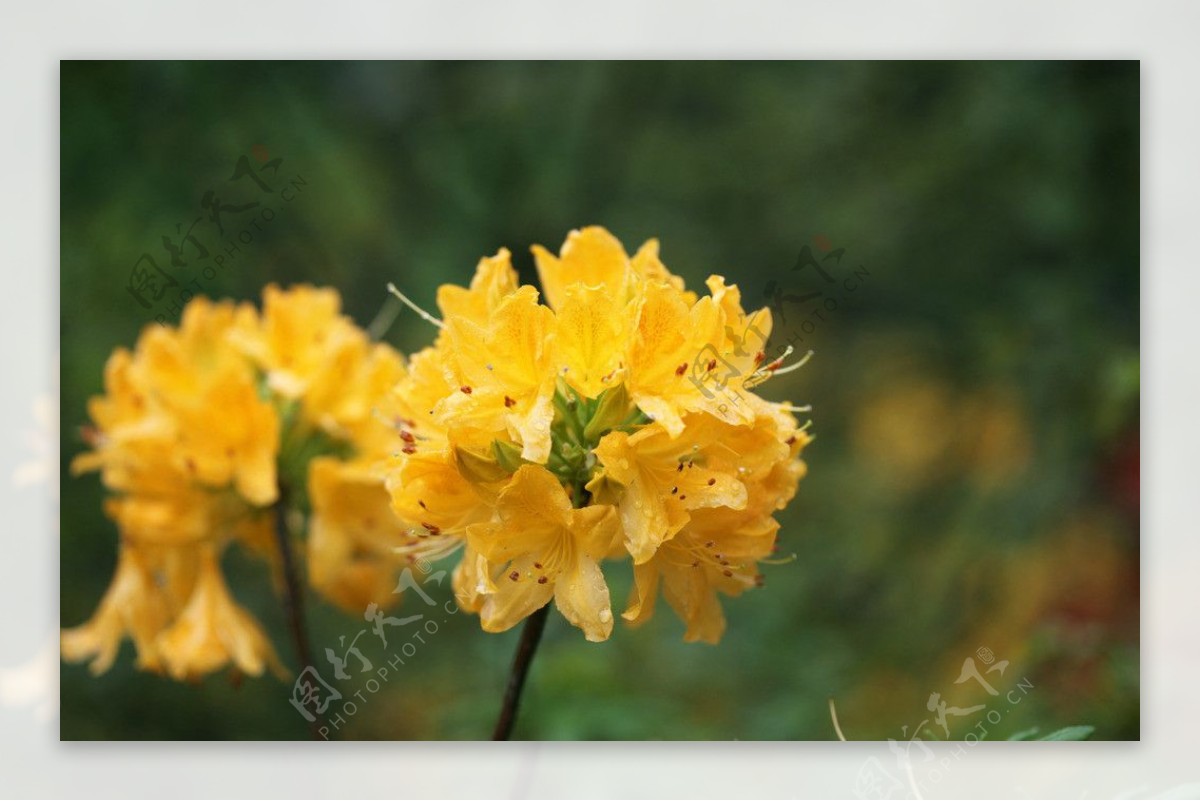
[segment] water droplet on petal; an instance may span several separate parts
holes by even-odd
[[[606,608],[600,611],[599,616],[600,622],[606,624],[612,620],[612,614],[610,610]]]

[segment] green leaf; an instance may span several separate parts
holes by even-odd
[[[1090,737],[1095,730],[1093,726],[1085,725],[1079,725],[1065,727],[1038,739],[1041,741],[1073,741],[1085,740]]]
[[[1037,734],[1040,728],[1036,726],[1018,732],[1007,738],[1008,741],[1019,741],[1031,739],[1035,735]]]

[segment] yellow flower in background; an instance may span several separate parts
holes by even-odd
[[[335,290],[302,286],[286,291],[270,284],[264,291],[262,316],[245,307],[230,341],[265,371],[269,388],[286,399],[297,399],[305,395],[324,378],[332,363],[336,362],[345,350],[353,348],[364,335],[348,320],[340,315],[340,298]]]
[[[82,626],[62,632],[61,649],[63,658],[69,661],[91,660],[90,668],[93,674],[104,673],[113,664],[122,640],[127,636],[133,640],[137,651],[138,668],[156,670],[161,666],[155,640],[170,618],[171,605],[165,592],[157,586],[147,556],[132,546],[123,546],[120,550],[116,571],[110,585],[92,619]]]
[[[791,404],[767,402],[753,389],[781,371],[783,360],[765,357],[771,324],[769,311],[744,312],[738,289],[717,275],[708,280],[709,296],[698,297],[664,267],[653,239],[630,257],[617,239],[601,227],[571,231],[558,256],[537,245],[533,251],[547,306],[535,288],[519,285],[507,249],[480,261],[469,287],[442,286],[437,297],[441,319],[428,314],[394,291],[440,331],[433,345],[414,358],[396,391],[403,442],[388,464],[387,488],[395,511],[417,539],[401,550],[428,558],[463,551],[454,576],[455,594],[462,608],[479,614],[485,631],[504,631],[551,602],[592,641],[610,637],[613,617],[603,562],[629,560],[635,568],[635,591],[624,617],[638,623],[650,617],[659,588],[687,626],[686,639],[716,642],[725,627],[717,593],[735,595],[762,582],[756,565],[773,552],[777,525],[771,516],[790,500],[805,469],[798,455],[810,438],[797,425]]]
[[[95,672],[109,668],[123,636],[134,639],[140,667],[188,680],[230,665],[250,676],[279,665],[273,648],[253,617],[234,602],[221,574],[220,557],[235,542],[279,570],[277,519],[291,512],[307,516],[310,530],[305,550],[310,584],[332,602],[359,615],[370,602],[385,606],[396,602],[396,577],[406,561],[393,549],[409,539],[405,524],[392,513],[382,463],[398,440],[393,389],[406,375],[403,358],[388,346],[376,343],[340,312],[340,299],[335,291],[302,286],[286,290],[266,287],[262,315],[250,305],[194,299],[185,309],[179,327],[148,326],[133,351],[115,350],[105,370],[105,394],[89,401],[93,426],[84,431],[93,449],[73,461],[73,472],[98,470],[111,495],[104,509],[117,525],[123,543],[116,575],[92,621],[63,633],[63,657],[72,661],[91,658]]]
[[[405,540],[401,526],[390,511],[390,499],[377,471],[360,462],[343,462],[331,457],[320,457],[313,460],[309,474],[309,494],[316,512],[310,522],[307,544],[309,579],[313,587],[333,603],[352,614],[361,615],[371,602],[384,607],[393,604],[398,572],[404,565],[394,549]]]
[[[151,494],[159,494],[153,484],[168,473],[198,487],[213,488],[231,487],[251,504],[266,505],[276,500],[277,486],[275,470],[279,425],[271,405],[259,396],[254,369],[226,340],[239,313],[254,313],[248,306],[238,310],[230,303],[214,304],[200,297],[186,306],[179,329],[149,325],[140,338],[135,354],[116,350],[106,370],[106,395],[92,400],[89,408],[95,424],[96,451],[77,458],[74,471],[100,468],[105,486],[115,491],[135,493],[145,486]]]
[[[231,663],[244,674],[259,677],[268,666],[281,676],[286,674],[265,634],[255,619],[232,599],[219,567],[215,545],[202,547],[197,557],[197,574],[193,590],[186,605],[174,622],[156,638],[156,647],[166,673],[176,680],[195,679]]]

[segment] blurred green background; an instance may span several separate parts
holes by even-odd
[[[816,439],[806,454],[811,471],[782,520],[780,552],[796,560],[765,568],[767,587],[724,603],[730,627],[719,647],[683,644],[682,626],[664,605],[651,624],[591,645],[555,614],[533,668],[516,734],[519,738],[832,739],[829,698],[849,739],[946,735],[927,706],[930,695],[973,714],[947,717],[949,739],[960,739],[983,722],[990,740],[1034,726],[1095,725],[1097,739],[1139,737],[1139,67],[1137,63],[101,63],[61,64],[62,464],[61,623],[74,626],[91,615],[113,572],[116,529],[103,515],[97,476],[69,477],[88,396],[100,391],[104,360],[170,304],[145,310],[125,288],[130,269],[145,251],[185,284],[200,273],[170,266],[160,238],[180,238],[211,188],[228,204],[263,197],[247,178],[228,183],[237,160],[283,159],[266,183],[305,182],[214,279],[197,278],[208,296],[257,300],[265,283],[311,282],[340,289],[348,313],[365,326],[383,306],[388,280],[429,308],[440,282],[467,283],[478,258],[509,246],[525,281],[534,281],[529,244],[557,249],[570,228],[603,223],[630,248],[659,237],[665,264],[697,288],[715,271],[740,284],[750,306],[767,303],[767,292],[822,296],[785,306],[784,331],[799,331],[816,354],[807,367],[765,386],[767,397],[811,403]],[[306,738],[306,725],[289,703],[290,687],[270,677],[237,684],[219,675],[191,687],[134,671],[128,643],[113,671],[94,679],[81,664],[61,667],[62,738]],[[463,613],[448,620],[376,695],[352,679],[342,691],[367,697],[337,735],[346,738],[487,738],[496,714],[518,634],[486,635]],[[234,558],[227,566],[235,595],[263,621],[288,665],[296,662],[263,566]],[[311,636],[317,653],[363,626],[310,595]],[[407,353],[431,341],[432,330],[405,312],[385,337]],[[999,695],[956,678],[981,647],[1009,666],[984,675]],[[816,269],[793,270],[803,246],[845,252]],[[221,240],[206,220],[194,230],[214,255]],[[625,598],[628,570],[612,569],[613,598]],[[225,217],[231,240],[254,214]],[[388,658],[373,639],[363,653],[381,665]]]

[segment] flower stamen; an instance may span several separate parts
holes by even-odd
[[[397,297],[407,306],[415,312],[424,320],[440,329],[444,329],[445,325],[441,320],[433,316],[417,305],[401,292],[398,289],[393,283],[389,282],[387,286],[388,291]]]

